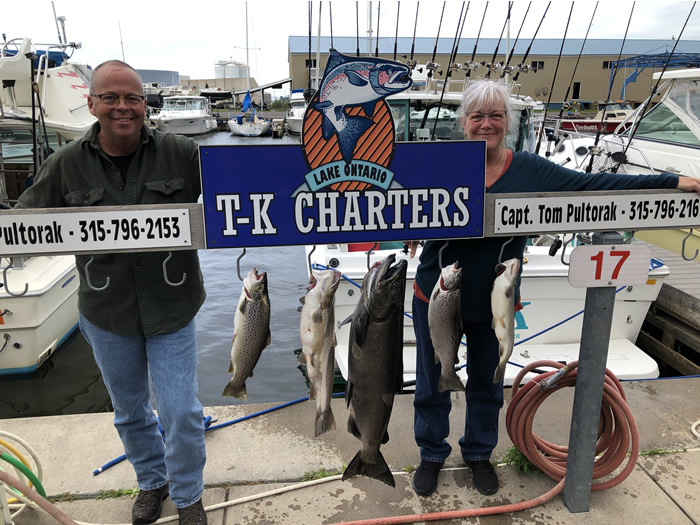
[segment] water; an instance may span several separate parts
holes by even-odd
[[[299,368],[294,350],[299,349],[299,299],[305,295],[308,282],[304,249],[300,246],[291,247],[249,248],[240,261],[241,274],[245,275],[253,267],[268,273],[271,308],[271,345],[265,349],[254,371],[254,376],[246,381],[249,403],[282,402],[307,396],[309,392],[305,379]],[[7,418],[100,412],[111,410],[109,398],[89,346],[77,330],[75,335],[35,373],[15,376],[0,376],[0,419]],[[233,331],[233,320],[242,285],[237,276],[236,261],[242,250],[225,249],[221,250],[200,250],[199,256],[207,294],[207,298],[196,318],[197,329],[199,398],[204,406],[240,404],[241,400],[220,396],[229,378],[228,369]],[[282,139],[235,137],[225,131],[195,138],[202,145],[246,143],[267,144],[298,143],[298,137],[284,135]]]

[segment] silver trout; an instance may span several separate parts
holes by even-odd
[[[458,351],[463,332],[460,311],[460,306],[462,271],[456,262],[451,265],[442,268],[439,278],[435,285],[431,294],[428,310],[428,320],[430,335],[435,353],[435,362],[441,364],[441,373],[437,388],[438,392],[443,392],[447,390],[464,391],[464,386],[454,370],[458,359]]]
[[[337,343],[334,330],[335,320],[334,306],[336,293],[340,280],[340,272],[333,270],[324,270],[312,273],[311,287],[304,299],[300,319],[300,335],[302,346],[302,352],[299,357],[299,362],[305,365],[310,384],[310,399],[316,399],[315,437],[337,427],[331,408],[335,363],[335,347]]]
[[[495,270],[498,275],[494,282],[491,295],[491,306],[493,318],[493,328],[499,343],[499,349],[500,361],[494,373],[493,383],[497,383],[503,380],[506,364],[512,353],[514,342],[514,315],[515,287],[517,282],[520,265],[519,259],[515,258],[498,264]]]
[[[361,294],[354,312],[350,328],[348,378],[345,399],[350,412],[347,430],[362,442],[362,446],[344,472],[342,480],[359,475],[375,478],[393,487],[395,483],[393,476],[380,451],[380,446],[389,440],[387,429],[393,405],[394,395],[401,389],[403,377],[403,318],[407,260],[402,260],[395,264],[396,255],[392,254],[375,264],[366,275],[362,283]]]
[[[247,400],[246,380],[253,375],[253,370],[259,359],[264,348],[270,345],[271,337],[269,326],[270,316],[270,306],[266,273],[258,274],[254,267],[244,279],[242,290],[234,318],[234,330],[229,368],[227,372],[233,375],[223,391],[222,395]]]

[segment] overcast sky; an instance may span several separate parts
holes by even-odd
[[[74,61],[95,66],[104,60],[122,57],[136,69],[174,70],[193,78],[214,78],[214,63],[220,60],[246,61],[246,2],[239,0],[172,0],[160,2],[137,0],[102,1],[98,0],[54,0],[56,15],[65,17],[67,41],[81,42],[82,46],[73,56]],[[309,4],[312,11],[312,36],[317,36],[320,6],[321,33],[325,36],[331,35],[331,14],[333,35],[356,37],[358,24],[361,38],[366,38],[371,4],[371,26],[375,37],[379,11],[379,36],[394,38],[397,30],[400,37],[417,36],[436,38],[444,2],[432,0],[385,0],[381,2],[276,0],[252,0],[247,3],[249,61],[252,73],[260,85],[288,77],[288,35],[309,36]],[[694,2],[684,1],[642,1],[608,0],[599,4],[588,38],[623,38],[634,3],[628,38],[677,38]],[[0,32],[8,39],[30,37],[34,43],[57,43],[58,36],[51,0],[34,0],[27,2],[3,0],[0,22]],[[531,41],[549,2],[516,0],[512,9],[511,42],[519,31],[529,5],[529,12],[522,27],[520,40]],[[572,3],[561,0],[554,0],[536,37],[563,38]],[[492,0],[487,7],[481,37],[499,38],[506,16],[508,2]],[[567,38],[583,38],[587,31],[596,1],[575,1]],[[463,1],[448,0],[445,5],[440,37],[454,38]],[[472,1],[462,37],[477,37],[487,1]],[[681,40],[700,40],[700,6],[694,10]]]

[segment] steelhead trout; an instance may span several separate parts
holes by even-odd
[[[395,393],[401,390],[403,378],[403,319],[407,264],[406,259],[394,264],[396,256],[392,254],[382,261],[375,264],[366,275],[362,283],[361,294],[352,318],[349,340],[349,371],[345,397],[350,413],[347,430],[362,442],[362,446],[343,474],[343,480],[359,475],[375,478],[393,487],[395,483],[393,476],[380,451],[380,446],[389,440],[387,429],[392,410]]]
[[[331,408],[331,403],[335,365],[335,347],[337,343],[334,330],[335,320],[334,306],[336,293],[340,280],[340,272],[333,270],[325,270],[312,273],[310,289],[304,299],[300,319],[300,337],[302,345],[302,352],[299,357],[299,362],[305,365],[310,384],[310,399],[316,399],[315,437],[337,427]]]
[[[494,373],[493,383],[497,383],[503,380],[506,364],[512,353],[514,344],[514,315],[515,287],[517,282],[520,265],[519,259],[515,258],[498,264],[495,270],[498,275],[494,282],[491,295],[491,306],[493,318],[493,328],[499,343],[499,351],[500,361]]]
[[[439,393],[447,390],[464,391],[464,386],[455,371],[455,366],[458,360],[458,351],[463,332],[460,311],[460,306],[462,271],[457,262],[442,268],[440,276],[431,293],[428,311],[428,321],[430,334],[435,354],[435,363],[441,363],[441,375],[439,379],[437,389]]]
[[[253,370],[259,359],[264,348],[270,345],[271,337],[269,326],[270,316],[270,306],[266,273],[258,274],[254,267],[244,279],[242,290],[234,318],[234,332],[228,373],[234,374],[221,395],[239,398],[247,400],[246,380],[253,375]]]

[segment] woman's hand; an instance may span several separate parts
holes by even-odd
[[[689,191],[689,192],[693,191],[700,194],[700,180],[692,177],[683,176],[679,176],[677,188],[685,191]]]

